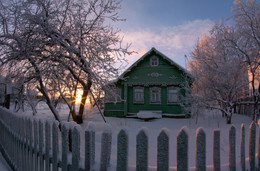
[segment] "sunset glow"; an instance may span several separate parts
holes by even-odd
[[[76,95],[76,99],[75,103],[78,104],[82,103],[81,102],[81,97],[83,93],[84,92],[80,89],[78,89]]]
[[[79,89],[77,89],[76,98],[75,104],[76,103],[78,106],[81,102],[82,94],[83,94],[83,90]],[[87,98],[86,100],[86,104],[87,106],[90,102],[89,98]]]

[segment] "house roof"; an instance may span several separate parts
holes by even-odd
[[[129,72],[135,67],[136,67],[139,62],[143,60],[149,55],[152,53],[154,53],[160,55],[161,57],[169,62],[176,67],[181,71],[185,73],[191,78],[193,78],[190,72],[175,62],[159,51],[153,47],[154,48],[152,48],[140,58],[127,69],[120,75],[118,79],[117,79],[112,82],[117,82],[119,80],[123,80],[125,75]]]

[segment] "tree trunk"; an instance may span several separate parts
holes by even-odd
[[[83,94],[81,100],[79,111],[77,118],[77,121],[76,121],[78,124],[83,123],[83,117],[85,105],[88,93],[91,87],[92,83],[91,79],[90,81],[89,79],[87,85],[83,87]]]
[[[5,101],[4,105],[8,110],[10,107],[10,94],[6,94],[5,97]]]
[[[227,124],[231,124],[231,116],[227,116],[226,118]]]

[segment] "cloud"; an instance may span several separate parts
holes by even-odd
[[[167,27],[159,28],[156,30],[149,29],[135,30],[127,31],[123,33],[125,42],[132,43],[131,50],[138,52],[139,53],[128,57],[129,65],[134,62],[144,54],[153,47],[154,47],[163,53],[176,62],[184,67],[185,64],[184,55],[189,55],[191,51],[194,47],[199,38],[204,34],[209,34],[210,30],[215,23],[210,20],[193,20],[195,21],[190,21],[178,26],[172,27]]]

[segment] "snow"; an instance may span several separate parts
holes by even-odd
[[[0,154],[0,170],[3,171],[11,171],[12,170],[7,163],[1,153]]]
[[[220,146],[221,150],[220,152],[221,158],[220,162],[222,171],[229,170],[228,161],[229,163],[229,132],[231,125],[226,124],[226,118],[222,118],[220,113],[213,111],[201,111],[198,116],[198,118],[189,118],[191,119],[184,118],[180,119],[170,118],[164,118],[153,120],[146,122],[142,120],[134,118],[124,118],[106,117],[106,121],[110,126],[112,133],[112,147],[109,170],[116,170],[117,152],[117,134],[123,129],[128,132],[128,150],[128,170],[135,170],[136,164],[136,136],[139,132],[139,131],[145,127],[145,132],[148,136],[148,162],[149,170],[157,170],[157,138],[162,129],[168,129],[167,133],[169,136],[169,162],[170,170],[177,170],[177,136],[181,129],[184,128],[188,135],[188,156],[189,170],[195,170],[196,140],[196,129],[202,127],[206,135],[206,164],[207,170],[213,170],[213,130],[220,129]],[[89,127],[95,131],[95,169],[99,170],[100,166],[101,141],[102,133],[107,127],[97,109],[88,109],[84,117],[84,122],[80,125],[83,130],[85,130]],[[236,129],[236,166],[239,171],[240,169],[240,146],[241,124],[244,123],[245,127],[245,140],[246,168],[249,169],[249,127],[253,118],[235,114],[232,117],[232,124]],[[50,111],[46,108],[41,108],[34,117],[45,119],[54,119],[54,118]],[[69,111],[65,107],[61,107],[60,111],[60,115],[63,121],[67,121]],[[81,156],[84,156],[84,144],[85,136],[84,131],[81,132]],[[26,109],[25,112],[19,112],[19,114],[32,116],[32,113],[30,109]],[[256,139],[258,140],[259,130],[257,127]]]
[[[140,111],[137,113],[137,117],[141,119],[147,120],[147,121],[151,119],[157,119],[162,118],[162,111],[149,111],[145,110],[147,111]]]

